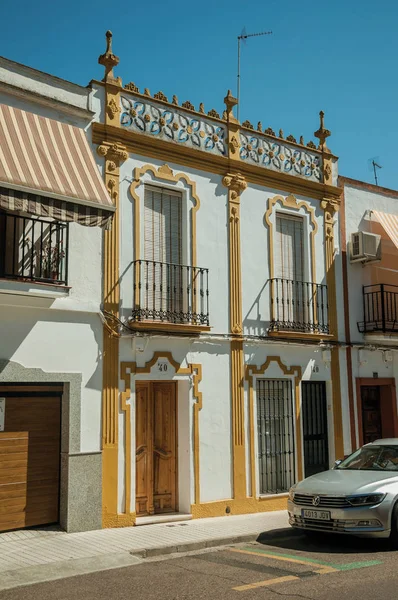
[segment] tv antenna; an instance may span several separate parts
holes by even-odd
[[[373,170],[373,173],[375,181],[375,185],[378,186],[378,180],[377,173],[377,169],[381,169],[382,167],[379,163],[379,157],[375,157],[371,159],[369,159],[369,165],[371,170]]]
[[[257,37],[272,34],[272,31],[266,31],[257,33],[247,34],[244,26],[241,33],[237,38],[238,42],[238,61],[237,84],[237,98],[238,102],[237,109],[237,118],[239,121],[239,113],[240,103],[239,105],[240,97],[240,45],[242,40],[246,45],[246,40],[251,37]]]

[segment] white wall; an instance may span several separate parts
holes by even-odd
[[[392,195],[390,197],[387,193],[380,193],[356,187],[352,184],[345,183],[344,188],[347,244],[347,262],[349,294],[350,333],[352,342],[358,341],[361,342],[364,338],[363,334],[358,331],[357,322],[363,321],[363,301],[362,286],[371,283],[370,278],[370,267],[359,263],[351,264],[349,260],[349,242],[351,233],[359,231],[370,231],[370,226],[369,217],[366,211],[376,210],[387,213],[398,214],[398,199]]]

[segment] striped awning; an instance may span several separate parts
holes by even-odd
[[[396,247],[398,248],[398,215],[396,214],[385,213],[378,211],[373,210],[372,214],[376,219],[382,226]]]
[[[104,184],[83,130],[77,127],[15,108],[0,103],[0,208],[11,210],[19,210],[40,216],[45,216],[64,221],[73,221],[86,226],[97,226],[109,228],[115,209]]]

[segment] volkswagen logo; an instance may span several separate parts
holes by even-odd
[[[318,507],[320,503],[320,497],[318,496],[314,496],[312,500],[312,502],[313,506]]]

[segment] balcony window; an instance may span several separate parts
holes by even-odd
[[[186,265],[187,249],[184,202],[181,192],[173,190],[147,186],[145,190],[144,203],[144,259],[134,261],[134,305],[132,320],[139,323],[144,321],[202,326],[209,326],[208,295],[208,269]]]
[[[375,285],[364,286],[363,291],[363,302],[364,320],[358,323],[359,331],[365,333],[375,332],[386,333],[398,333],[398,286],[387,284],[377,284]]]
[[[24,215],[0,211],[0,277],[9,279],[34,281],[67,285],[68,224],[60,222],[29,217]]]

